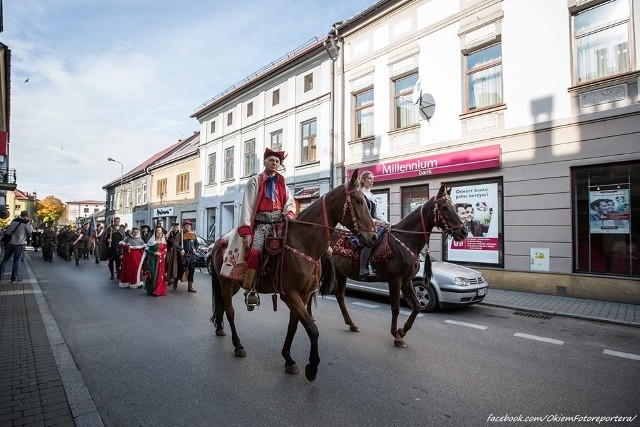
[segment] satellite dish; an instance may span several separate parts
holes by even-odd
[[[415,102],[418,104],[419,112],[420,116],[424,119],[429,120],[433,117],[435,110],[435,103],[434,99],[432,95],[427,93],[424,93],[420,95],[419,102]]]

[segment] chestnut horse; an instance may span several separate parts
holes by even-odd
[[[406,348],[404,337],[411,328],[420,310],[420,306],[411,282],[419,268],[418,254],[429,242],[431,232],[433,227],[441,228],[443,234],[451,234],[456,241],[464,240],[467,236],[467,232],[451,201],[450,194],[451,189],[446,190],[443,185],[437,194],[396,224],[389,227],[388,245],[389,259],[377,255],[375,249],[371,261],[377,276],[366,281],[388,281],[392,315],[391,330],[396,347]],[[345,291],[347,278],[359,281],[359,262],[341,255],[334,249],[332,259],[336,280],[335,295],[345,322],[349,326],[351,331],[358,332],[359,328],[351,319],[345,304]],[[401,291],[412,308],[412,312],[402,328],[397,328]],[[424,280],[431,280],[430,258],[425,261]],[[334,234],[333,245],[339,236]],[[379,245],[387,245],[383,240]]]
[[[296,363],[291,357],[290,350],[299,321],[304,326],[311,343],[309,362],[305,369],[306,378],[310,381],[315,380],[319,364],[318,343],[318,330],[313,318],[305,308],[316,290],[321,272],[320,259],[328,248],[332,233],[339,222],[361,238],[366,246],[372,246],[377,237],[374,224],[358,182],[358,173],[356,169],[348,183],[339,186],[324,195],[308,207],[294,221],[287,221],[283,231],[284,243],[284,250],[282,254],[281,287],[280,298],[288,306],[290,313],[288,327],[282,354],[285,360],[285,372],[294,374],[299,372]],[[240,341],[236,330],[232,298],[240,289],[243,282],[230,279],[219,274],[223,262],[225,244],[220,238],[214,245],[212,257],[213,272],[212,276],[213,304],[213,314],[210,320],[215,324],[217,336],[224,336],[223,321],[223,313],[225,313],[230,326],[236,357],[246,357],[246,352]],[[259,293],[274,293],[273,286],[262,279],[258,286]]]

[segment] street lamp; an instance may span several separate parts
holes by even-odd
[[[110,157],[107,160],[111,162],[114,162],[120,164],[121,168],[120,190],[121,193],[123,190],[123,178],[124,168],[123,163],[114,159]],[[121,195],[120,200],[120,205],[122,208],[122,194]]]

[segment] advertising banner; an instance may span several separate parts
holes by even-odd
[[[607,233],[618,234],[628,234],[630,230],[629,225],[630,216],[629,193],[629,189],[614,189],[612,190],[590,190],[589,195],[590,221],[590,233],[595,234],[603,234]]]
[[[467,239],[461,242],[456,242],[451,237],[447,237],[447,260],[478,263],[499,264],[499,230],[498,183],[486,183],[484,184],[452,187],[451,195],[453,203],[460,218],[469,232]]]

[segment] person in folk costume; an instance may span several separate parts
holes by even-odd
[[[103,222],[99,222],[96,226],[92,233],[92,238],[93,242],[92,242],[94,253],[95,259],[95,263],[98,264],[100,263],[101,253],[101,241],[105,230]]]
[[[179,223],[175,222],[167,235],[165,232],[167,246],[166,267],[166,282],[172,285],[173,289],[177,290],[178,270],[178,257],[175,245],[175,242],[180,239],[181,230],[180,229]]]
[[[88,224],[84,224],[78,233],[77,237],[73,243],[73,249],[75,261],[76,265],[79,265],[79,258],[88,259],[89,242],[88,229]]]
[[[196,293],[197,292],[193,287],[194,273],[196,265],[196,252],[198,245],[196,234],[191,230],[192,224],[189,220],[185,220],[183,224],[183,229],[178,239],[174,240],[174,246],[178,256],[178,278],[182,278],[186,269],[187,272],[188,292]],[[174,283],[174,290],[177,286],[177,280]]]
[[[31,245],[34,249],[34,252],[38,252],[38,249],[41,245],[41,235],[42,233],[40,228],[36,228],[33,232],[31,236]]]
[[[264,171],[249,178],[244,190],[243,201],[238,229],[238,233],[242,238],[246,256],[246,270],[243,283],[243,287],[245,291],[245,302],[249,311],[259,304],[259,297],[253,287],[266,237],[275,236],[276,224],[284,222],[285,218],[295,219],[295,201],[284,177],[278,172],[286,156],[285,151],[276,151],[266,148],[263,157]]]
[[[158,227],[153,234],[147,243],[145,250],[148,261],[149,270],[145,282],[145,290],[147,295],[158,296],[165,296],[167,292],[167,283],[165,280],[165,273],[167,249],[167,244],[162,227]]]
[[[120,217],[115,217],[112,224],[106,229],[103,235],[103,247],[105,260],[108,260],[108,265],[110,273],[110,279],[114,279],[114,274],[116,274],[118,278],[120,278],[121,266],[121,253],[119,244],[125,237],[125,228],[120,223]]]
[[[54,250],[56,246],[57,242],[57,234],[55,230],[52,225],[47,225],[44,230],[42,234],[42,249],[43,257],[44,261],[53,262],[53,258]]]
[[[141,276],[141,268],[143,260],[144,251],[146,244],[140,236],[139,228],[135,227],[131,229],[131,235],[124,238],[119,244],[122,250],[122,258],[119,287],[124,288],[128,287],[134,289],[142,287]]]

